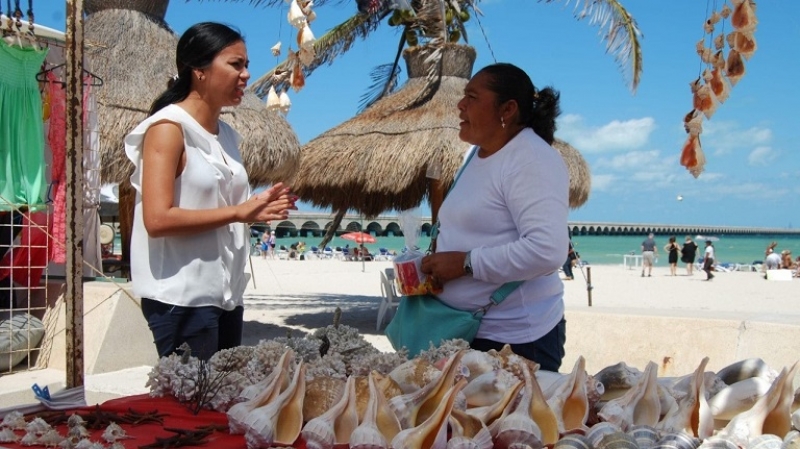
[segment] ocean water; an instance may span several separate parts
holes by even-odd
[[[769,235],[749,236],[722,236],[714,244],[718,263],[750,263],[763,260],[766,247],[773,241],[778,241],[777,252],[788,248],[795,258],[800,255],[800,236]],[[642,242],[647,236],[573,236],[573,244],[584,262],[590,264],[619,265],[623,264],[623,255],[631,253],[640,254]],[[404,237],[376,237],[376,243],[364,245],[375,255],[382,247],[399,253],[407,244]],[[275,240],[278,246],[283,245],[287,247],[299,241],[305,242],[308,249],[312,246],[317,246],[322,239],[321,237],[286,237]],[[668,266],[667,254],[663,249],[668,242],[668,236],[656,236],[655,240],[658,246],[657,266]],[[350,246],[356,246],[353,242],[336,237],[327,245],[332,248]],[[422,236],[417,244],[424,251],[429,247],[430,237]],[[695,240],[699,247],[698,256],[702,255],[705,242]],[[682,245],[686,236],[677,236],[677,242]]]

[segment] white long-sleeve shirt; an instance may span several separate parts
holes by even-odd
[[[568,243],[568,200],[569,178],[565,164],[559,153],[527,127],[518,134],[499,151],[484,159],[475,154],[463,170],[454,187],[448,194],[439,211],[440,228],[437,243],[437,252],[452,251],[471,251],[473,277],[465,276],[446,283],[439,297],[449,305],[464,310],[475,310],[486,305],[491,294],[504,282],[525,280],[501,305],[491,307],[484,317],[476,337],[517,344],[535,341],[551,330],[564,316],[563,284],[558,275],[558,268],[563,264]]]
[[[189,114],[178,105],[169,105],[139,124],[125,139],[126,154],[136,167],[130,179],[136,193],[131,249],[131,272],[134,295],[170,304],[188,307],[215,306],[229,311],[242,304],[246,281],[244,271],[248,255],[249,239],[245,223],[233,223],[204,232],[184,236],[150,237],[143,223],[141,190],[143,141],[146,132],[152,124],[165,120],[179,123],[183,132],[186,163],[181,175],[174,180],[174,206],[187,209],[210,209],[239,204],[247,200],[250,194],[248,179],[237,147],[242,137],[226,123],[219,121],[219,136],[209,133]]]

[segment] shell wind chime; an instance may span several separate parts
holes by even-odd
[[[719,105],[725,102],[729,96],[731,88],[736,85],[745,73],[744,60],[749,60],[757,48],[754,35],[758,21],[755,12],[756,6],[754,0],[731,0],[732,8],[725,2],[719,11],[714,11],[703,25],[705,36],[696,45],[696,51],[705,67],[699,77],[691,82],[690,86],[693,97],[693,108],[684,118],[684,126],[688,135],[681,152],[680,163],[696,178],[703,172],[706,161],[700,141],[703,118],[710,119]],[[726,35],[725,26],[728,22],[732,30]]]
[[[316,40],[309,24],[316,18],[316,13],[312,10],[313,0],[287,0],[290,6],[287,16],[288,23],[298,31],[296,37],[297,51],[288,48],[288,55],[290,63],[289,69],[275,74],[273,85],[278,83],[289,77],[289,85],[298,93],[305,85],[305,76],[302,69],[310,65],[316,56],[314,45]],[[278,110],[285,114],[290,110],[291,102],[286,91],[277,92],[271,86],[267,96],[267,109],[272,110]],[[273,56],[280,56],[282,43],[279,41],[270,49]]]

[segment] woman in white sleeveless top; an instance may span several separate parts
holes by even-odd
[[[247,49],[240,33],[223,24],[207,22],[194,25],[185,32],[178,42],[176,58],[178,73],[171,81],[167,90],[154,101],[148,117],[125,138],[126,155],[136,166],[130,181],[136,191],[131,258],[131,271],[134,293],[142,299],[142,310],[153,334],[159,357],[167,356],[186,343],[194,355],[206,360],[218,350],[241,345],[243,318],[243,297],[246,281],[244,272],[249,246],[247,223],[286,219],[296,200],[287,187],[279,184],[256,196],[251,196],[248,180],[238,149],[240,135],[219,119],[222,107],[240,105],[249,78]]]

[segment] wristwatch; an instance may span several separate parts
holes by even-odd
[[[474,275],[473,274],[473,270],[471,260],[471,251],[467,251],[466,254],[464,261],[463,267],[464,273],[470,276]]]

